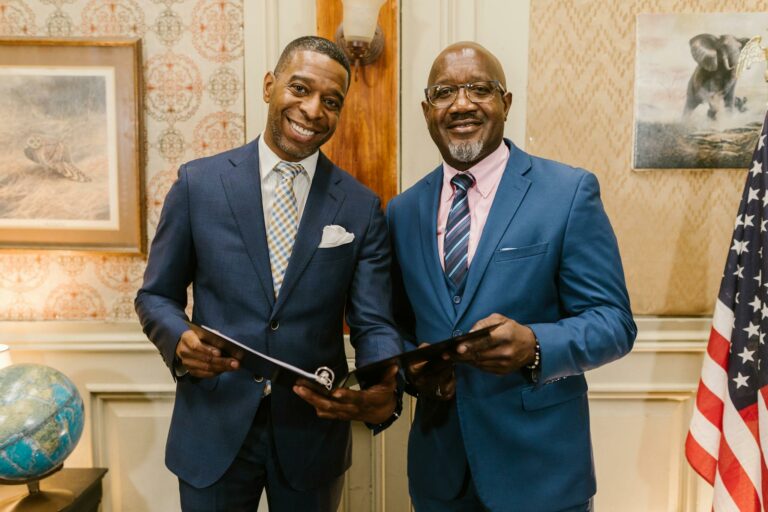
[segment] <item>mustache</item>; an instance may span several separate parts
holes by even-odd
[[[472,112],[454,112],[450,114],[450,119],[452,122],[459,121],[463,121],[470,120],[479,121],[479,120],[476,114]]]

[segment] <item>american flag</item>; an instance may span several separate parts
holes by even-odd
[[[714,487],[713,511],[768,511],[768,470],[766,466],[766,453],[768,449],[768,348],[764,340],[768,331],[768,252],[768,215],[768,150],[766,146],[767,115],[756,147],[739,208],[724,274],[715,308],[711,331],[685,450],[687,459],[693,468]]]

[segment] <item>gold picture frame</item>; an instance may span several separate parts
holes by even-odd
[[[106,39],[59,39],[1,38],[0,43],[0,130],[0,248],[51,249],[69,249],[136,254],[146,254],[146,229],[144,205],[141,40],[136,38]]]

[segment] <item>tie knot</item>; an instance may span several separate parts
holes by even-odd
[[[466,172],[464,173],[459,173],[450,180],[453,186],[465,192],[475,184],[476,180],[471,173]]]
[[[301,164],[289,162],[281,161],[276,165],[274,169],[280,176],[281,180],[292,182],[298,175],[305,171]]]

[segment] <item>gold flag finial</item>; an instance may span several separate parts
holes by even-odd
[[[764,48],[761,44],[762,36],[755,36],[749,40],[745,46],[742,49],[739,55],[736,74],[738,78],[746,70],[750,69],[752,65],[758,62],[768,62],[768,48]],[[768,70],[767,68],[764,74],[766,82],[768,82]]]

